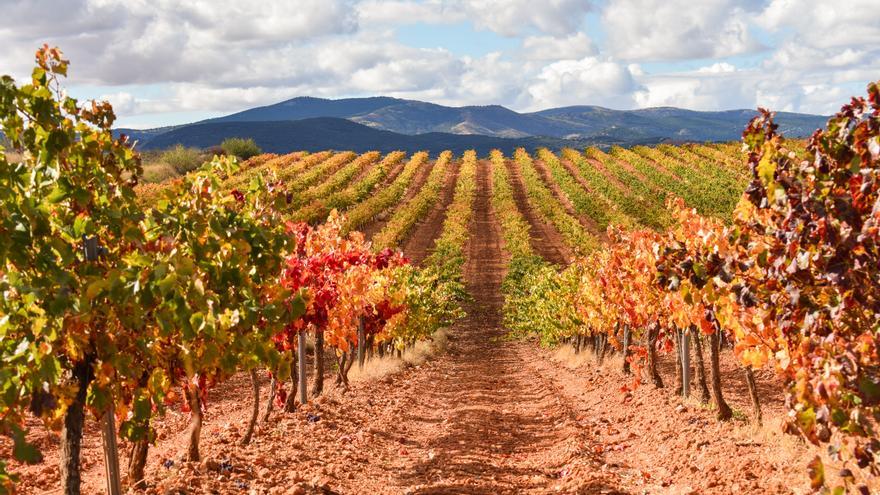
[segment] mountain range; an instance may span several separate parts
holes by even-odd
[[[746,123],[757,113],[753,110],[697,111],[666,107],[631,110],[614,110],[596,106],[572,106],[522,113],[498,105],[453,107],[419,101],[385,97],[355,98],[333,100],[308,97],[298,97],[278,103],[190,124],[144,130],[117,129],[133,138],[140,149],[162,149],[178,144],[201,147],[215,146],[228,137],[252,137],[264,151],[281,153],[295,150],[350,149],[355,151],[426,150],[434,153],[446,149],[457,151],[473,148],[482,154],[495,147],[507,152],[519,147],[530,149],[544,146],[549,148],[649,144],[664,142],[693,142],[738,140]],[[790,137],[805,137],[825,124],[827,116],[779,112],[775,118],[783,134]]]

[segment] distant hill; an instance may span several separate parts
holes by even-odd
[[[604,136],[622,139],[653,139],[662,138],[675,141],[728,141],[740,139],[746,124],[758,113],[754,110],[697,111],[668,107],[660,107],[627,111],[614,110],[593,106],[571,106],[540,111],[535,114],[554,121],[560,126],[566,126],[583,136],[595,137]],[[776,121],[785,135],[791,137],[807,137],[817,129],[825,126],[828,117],[823,116],[783,112],[777,112]]]
[[[753,110],[697,111],[668,107],[623,111],[594,106],[574,106],[554,108],[531,113],[519,113],[499,105],[451,107],[418,101],[386,97],[356,98],[333,100],[305,97],[299,97],[275,104],[256,108],[211,120],[215,122],[295,120],[316,117],[335,117],[348,119],[371,127],[406,134],[418,134],[430,132],[445,132],[457,134],[476,134],[504,137],[544,136],[588,139],[593,136],[638,135],[648,140],[668,139],[673,140],[738,140],[747,122],[757,113]],[[825,124],[827,117],[814,115],[781,112],[776,115],[781,129],[793,137],[804,137]]]
[[[155,148],[179,142],[187,145],[212,146],[231,135],[257,138],[263,133],[270,133],[262,139],[273,144],[279,152],[297,149],[292,141],[322,143],[332,141],[339,148],[352,148],[355,143],[395,138],[400,142],[430,144],[433,150],[435,141],[449,143],[472,142],[468,140],[459,141],[450,136],[474,136],[553,143],[561,145],[585,143],[601,145],[627,145],[664,142],[693,142],[738,140],[748,120],[757,113],[751,109],[707,112],[665,107],[625,111],[593,106],[570,106],[529,113],[519,113],[499,105],[451,107],[418,101],[386,97],[356,98],[333,100],[308,97],[299,97],[268,106],[258,107],[226,116],[186,125],[146,130],[119,129],[135,138],[144,149]],[[804,137],[826,124],[826,116],[779,112],[776,119],[783,133],[790,137]],[[292,121],[312,121],[335,138],[315,136],[316,130],[297,126],[297,132],[305,132],[308,136],[292,137]],[[310,120],[325,118],[350,121],[376,131],[391,131],[395,135],[368,133],[360,127]],[[513,145],[513,141],[498,141],[500,147]],[[401,134],[415,138],[402,141]],[[474,138],[473,142],[491,142]]]
[[[179,144],[204,148],[215,145],[227,137],[252,137],[264,152],[284,153],[293,150],[319,150],[332,149],[362,152],[373,150],[384,152],[399,150],[413,152],[423,150],[436,154],[447,149],[459,154],[471,148],[483,155],[496,148],[508,153],[520,147],[532,150],[542,147],[557,149],[568,146],[580,147],[592,144],[586,141],[539,137],[515,138],[502,138],[491,136],[442,133],[430,133],[409,135],[376,129],[344,119],[323,117],[291,121],[247,122],[210,122],[187,125],[156,135],[141,145],[141,149],[163,149]]]

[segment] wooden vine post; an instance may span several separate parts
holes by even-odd
[[[365,352],[366,340],[364,324],[364,319],[362,315],[358,320],[357,338],[358,340],[357,350],[358,354],[358,363],[359,369],[363,369],[365,360]]]
[[[119,495],[122,493],[121,488],[121,478],[120,473],[114,409],[112,399],[102,418],[102,432],[104,461],[108,495]],[[98,261],[101,251],[99,246],[97,237],[87,237],[83,236],[83,250],[86,261],[93,262]]]
[[[306,348],[306,330],[303,329],[299,331],[297,351],[298,355],[298,364],[299,374],[298,372],[300,400],[301,404],[305,405],[308,401],[307,386]]]
[[[112,404],[105,413],[102,423],[102,431],[104,455],[107,484],[107,493],[110,495],[118,495],[122,494],[121,487],[117,440],[116,435],[114,414]]]
[[[680,343],[681,351],[682,385],[682,397],[685,398],[689,397],[690,393],[690,332],[687,330],[681,332],[681,339]]]

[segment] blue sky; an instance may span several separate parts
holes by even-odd
[[[448,105],[501,104],[520,111],[589,103],[618,109],[669,105],[700,110],[765,107],[780,110],[828,114],[854,94],[862,94],[868,81],[880,78],[880,13],[875,0],[702,0],[608,0],[589,2],[578,0],[266,0],[257,3],[240,0],[0,0],[4,13],[0,21],[0,72],[26,78],[36,47],[46,41],[62,48],[73,63],[67,88],[77,97],[110,99],[124,126],[150,127],[188,122],[305,95],[331,98],[384,95],[425,100]]]
[[[438,25],[421,22],[410,24],[403,24],[395,29],[395,37],[401,43],[408,46],[427,49],[436,48],[443,48],[458,56],[482,57],[492,52],[506,52],[515,51],[519,45],[519,39],[510,37],[503,37],[492,31],[476,29],[471,22],[463,22],[452,24]]]

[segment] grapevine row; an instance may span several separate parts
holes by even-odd
[[[669,221],[663,208],[664,198],[662,193],[636,174],[629,170],[615,157],[596,148],[587,148],[586,153],[587,157],[596,160],[602,167],[606,171],[624,186],[632,199],[634,205],[641,209],[641,219],[643,224],[655,227],[662,228],[668,225]]]
[[[611,150],[611,155],[628,163],[644,177],[653,184],[667,192],[684,199],[689,204],[697,208],[701,213],[719,216],[730,211],[723,211],[725,203],[719,203],[719,198],[712,192],[716,192],[716,184],[704,181],[701,186],[693,182],[694,172],[677,175],[672,173],[667,169],[658,166],[658,162],[654,162],[632,151],[616,147]],[[697,176],[700,181],[706,178]]]
[[[662,151],[658,148],[636,147],[633,152],[667,170],[677,178],[688,183],[691,197],[687,199],[689,204],[696,206],[701,213],[724,218],[728,218],[739,198],[739,192],[744,188],[745,183],[728,170],[715,164],[696,154],[689,158],[672,156]]]
[[[625,191],[607,177],[582,155],[573,149],[565,149],[562,154],[565,159],[570,160],[587,183],[594,189],[620,208],[622,213],[635,220],[640,224],[656,228],[661,227],[660,223],[649,207],[631,194]]]
[[[568,246],[574,253],[583,254],[597,247],[598,243],[596,238],[590,235],[579,221],[568,213],[553,193],[545,184],[536,170],[531,157],[521,148],[515,151],[515,163],[519,167],[530,207],[537,212],[544,220],[553,225],[562,236]]]
[[[715,166],[719,166],[726,168],[740,180],[748,180],[749,170],[743,166],[742,161],[737,157],[741,154],[739,150],[730,150],[723,152],[713,146],[703,145],[691,145],[687,147],[694,153],[715,163]]]
[[[285,169],[279,170],[276,179],[286,185],[287,191],[296,197],[300,195],[311,188],[328,180],[327,178],[335,174],[341,168],[356,158],[357,154],[350,152],[342,152],[338,153],[331,153],[328,158],[299,172],[295,170]],[[301,204],[303,200],[294,198],[295,204]],[[291,181],[294,177],[296,181]]]
[[[499,219],[502,237],[505,242],[506,251],[515,259],[535,258],[530,242],[530,226],[517,208],[510,176],[508,172],[503,154],[497,150],[493,150],[490,155],[492,186],[492,206]]]
[[[406,203],[396,210],[382,230],[373,237],[373,246],[379,248],[399,246],[402,240],[406,238],[414,225],[437,203],[444,184],[444,179],[450,165],[452,154],[448,151],[441,154],[437,159],[425,183],[419,192]],[[419,162],[422,167],[427,159],[427,154],[423,153]]]
[[[345,230],[355,230],[361,228],[400,201],[416,174],[423,165],[422,161],[410,159],[402,171],[388,187],[383,188],[352,209],[348,214]]]
[[[405,157],[405,153],[397,151],[388,155],[378,164],[370,168],[364,177],[340,191],[335,192],[326,197],[333,185],[328,183],[323,187],[323,191],[315,192],[315,197],[308,205],[298,210],[292,215],[292,219],[312,223],[324,219],[334,209],[342,211],[363,200]]]
[[[491,154],[492,205],[499,222],[502,237],[505,242],[505,249],[511,256],[508,265],[508,270],[502,283],[502,291],[504,295],[504,325],[515,335],[526,335],[520,330],[532,323],[548,321],[542,319],[543,314],[535,312],[527,302],[528,293],[534,282],[547,279],[549,274],[556,273],[556,269],[533,251],[530,242],[529,225],[517,206],[505,161],[501,152],[493,150]]]
[[[330,152],[324,152],[312,154],[301,152],[296,152],[283,155],[259,155],[250,159],[242,165],[242,170],[234,175],[227,178],[223,183],[224,189],[229,190],[241,187],[246,187],[250,180],[257,175],[264,175],[279,171],[283,171],[293,174],[297,174],[330,156]],[[271,157],[263,161],[263,156]]]
[[[326,197],[334,193],[344,187],[359,174],[371,167],[378,161],[381,155],[377,152],[373,151],[356,156],[357,157],[350,161],[346,160],[346,164],[327,177],[321,176],[321,180],[305,190],[300,189],[301,193],[294,195],[292,203],[295,208],[300,208],[308,204],[313,200]],[[301,175],[298,180],[303,180]]]
[[[740,152],[724,157],[729,166],[719,166],[719,159],[707,159],[695,151],[703,147],[689,146],[675,147],[667,145],[659,145],[656,150],[674,159],[681,161],[697,173],[706,175],[707,180],[716,180],[719,187],[731,187],[738,191],[743,188],[748,179],[747,175],[748,171],[741,162],[733,157],[737,156]]]
[[[464,247],[468,239],[470,222],[473,215],[473,207],[476,191],[476,154],[473,150],[465,152],[463,156],[452,200],[446,212],[441,235],[435,241],[434,248],[432,253],[425,262],[426,266],[434,267],[437,272],[448,279],[459,281],[460,290],[463,294],[463,268],[465,261]]]
[[[559,186],[579,214],[585,215],[593,219],[599,228],[604,231],[611,222],[620,225],[630,225],[634,224],[626,215],[618,211],[616,205],[604,196],[581,186],[560,161],[557,156],[545,148],[538,150],[538,157],[546,164],[552,178]]]

